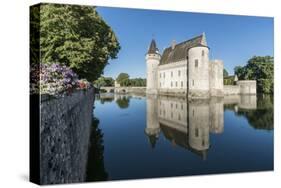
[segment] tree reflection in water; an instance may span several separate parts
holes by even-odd
[[[91,130],[91,134],[89,142],[88,161],[87,166],[86,177],[86,181],[103,181],[108,179],[108,174],[106,171],[104,164],[104,151],[103,138],[103,134],[101,130],[98,126],[99,125],[99,121],[97,118],[93,118],[92,123]]]
[[[128,108],[129,107],[130,97],[123,95],[125,96],[122,95],[118,95],[120,96],[117,96],[116,102],[119,107],[119,108],[124,109]]]
[[[256,129],[273,130],[273,96],[271,95],[260,95],[262,96],[258,96],[257,104],[257,108],[255,111],[249,110],[239,110],[237,113],[238,115],[245,116],[252,127]]]

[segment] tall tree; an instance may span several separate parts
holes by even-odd
[[[116,81],[120,84],[123,82],[125,82],[125,80],[129,80],[129,75],[126,73],[120,73],[116,79]]]
[[[94,6],[65,5],[59,4],[41,4],[40,9],[40,63],[57,63],[64,64],[70,67],[78,74],[80,78],[85,78],[91,81],[96,80],[101,74],[109,59],[117,57],[117,54],[120,49],[120,46],[116,36],[112,30],[99,15]],[[34,16],[31,15],[32,20],[38,20],[38,11],[34,11]],[[36,28],[36,24],[30,27]]]
[[[273,57],[269,56],[255,56],[248,60],[247,65],[243,67],[239,66],[235,67],[234,71],[240,80],[249,79],[257,80],[257,88],[258,92],[269,93],[273,93],[274,91],[274,83],[273,85],[274,79],[273,80],[274,72],[274,64]]]

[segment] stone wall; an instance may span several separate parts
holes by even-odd
[[[240,94],[240,87],[236,85],[224,85],[224,89],[223,92],[224,90],[224,95],[236,95]]]
[[[210,81],[210,95],[213,96],[223,96],[223,62],[220,60],[214,60],[210,61]]]
[[[92,114],[94,98],[94,92],[92,88],[87,91],[77,91],[71,94],[56,98],[48,96],[42,96],[40,108],[41,113],[40,124],[40,184],[49,184],[68,183],[81,182],[85,180],[89,138],[90,128],[92,121]]]
[[[236,95],[240,94],[245,95],[246,93],[246,95],[250,94],[251,95],[255,95],[257,93],[256,90],[256,81],[254,80],[240,80],[242,81],[237,81],[237,85],[224,85],[224,95]]]
[[[242,81],[237,81],[237,84],[240,88],[240,94],[256,94],[256,81],[254,80],[240,80]]]
[[[115,88],[115,93],[144,93],[142,94],[146,93],[146,87],[117,87],[119,88]]]

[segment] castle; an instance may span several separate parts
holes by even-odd
[[[203,100],[195,100],[187,101],[187,97],[175,97],[151,95],[146,95],[146,122],[147,120],[145,131],[152,148],[156,147],[157,142],[161,133],[168,140],[173,144],[186,149],[199,156],[203,159],[206,159],[211,143],[211,138],[210,134],[221,134],[224,130],[224,105],[229,105],[236,113],[240,110],[253,110],[257,108],[257,95],[236,95],[226,96],[223,98],[215,97]]]
[[[191,39],[177,44],[174,41],[169,48],[164,49],[163,54],[161,55],[153,38],[146,55],[147,79],[146,94],[180,95],[187,96],[191,98],[208,98],[212,96],[224,96],[225,93],[230,94],[256,94],[256,81],[238,81],[236,87],[227,87],[224,90],[223,79],[223,70],[224,68],[222,60],[209,60],[209,53],[210,49],[207,44],[205,33],[202,34]]]

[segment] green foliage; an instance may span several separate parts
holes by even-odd
[[[85,78],[91,81],[96,80],[101,74],[109,59],[117,57],[117,54],[120,49],[119,43],[112,29],[104,22],[95,9],[95,7],[89,6],[70,5],[52,4],[41,4],[40,9],[40,61],[35,61],[38,63],[40,62],[46,64],[55,62],[66,65],[76,72],[80,78]],[[31,27],[36,29],[37,25],[32,23],[38,20],[38,12],[35,8],[34,15],[31,16]],[[30,51],[33,54],[34,49]]]
[[[96,80],[94,82],[94,86],[98,88],[103,87],[109,87],[114,86],[114,79],[110,77],[104,77],[102,76],[100,77]]]
[[[124,82],[129,79],[129,75],[126,73],[120,73],[116,79],[117,82],[121,85],[122,82]]]
[[[40,23],[40,6],[34,6],[30,8],[30,58],[31,66],[34,67],[33,65],[36,64],[38,65],[40,61]]]
[[[146,86],[146,79],[140,78],[133,78],[135,79],[130,79],[129,83],[131,87],[132,86],[138,87],[142,87]]]
[[[225,69],[223,69],[223,77],[227,77],[229,74],[227,70]]]
[[[142,87],[146,86],[146,79],[141,78],[137,78],[129,79],[129,75],[126,73],[120,73],[117,78],[118,79],[116,79],[118,83],[122,86],[140,87]]]
[[[234,76],[227,76],[225,77],[224,78],[224,85],[234,85]]]
[[[246,80],[248,79],[257,80],[257,88],[258,92],[267,93],[273,93],[274,91],[274,83],[273,85],[274,79],[274,68],[273,57],[269,56],[255,56],[248,60],[248,61],[247,65],[243,67],[239,66],[235,67],[234,71],[237,76],[238,76],[239,80]]]

